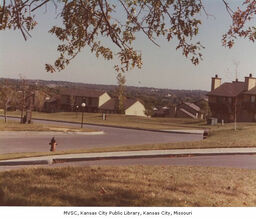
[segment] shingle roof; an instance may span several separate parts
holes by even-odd
[[[243,82],[233,82],[231,83],[224,83],[220,86],[214,90],[208,93],[207,95],[210,96],[220,96],[229,97],[233,97],[237,96],[244,91],[245,87],[245,83]]]
[[[112,98],[109,100],[101,106],[100,105],[99,109],[108,110],[113,110],[117,109],[117,104],[118,106],[117,100],[116,98]]]
[[[200,112],[198,111],[200,111],[200,107],[196,105],[193,103],[188,102],[184,102],[184,104],[185,104],[196,111]]]
[[[64,88],[60,90],[60,94],[63,95],[74,96],[91,97],[99,97],[106,92],[104,91],[103,91],[92,89],[85,88],[81,89],[74,89],[68,88]]]
[[[191,113],[186,110],[182,108],[178,109],[192,118],[196,119],[197,117]]]
[[[244,92],[244,94],[256,95],[256,87],[253,88],[248,91]]]
[[[110,100],[103,104],[100,108],[100,109],[107,110],[118,110],[118,99],[116,98],[111,98]],[[124,107],[125,111],[127,109],[135,103],[138,101],[134,99],[125,99],[124,103]]]

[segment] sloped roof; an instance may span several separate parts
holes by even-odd
[[[256,87],[253,88],[248,91],[244,92],[244,94],[255,95],[256,95]]]
[[[79,89],[64,88],[60,90],[60,94],[63,95],[74,96],[91,97],[99,97],[106,92],[104,91],[102,91],[94,89],[89,89],[87,88]]]
[[[116,107],[117,103],[117,99],[116,98],[112,98],[109,100],[101,106],[100,105],[99,109],[110,110],[114,110],[118,107]]]
[[[192,118],[197,119],[195,118],[197,117],[183,108],[178,109],[181,111]]]
[[[184,104],[185,104],[196,111],[200,112],[198,111],[200,111],[200,107],[193,103],[188,102],[184,102]]]
[[[107,110],[118,110],[118,99],[116,98],[112,98],[109,100],[100,107],[100,109]],[[125,110],[129,108],[131,106],[139,100],[131,99],[125,99],[124,102],[124,108]]]
[[[229,97],[233,97],[237,96],[244,91],[245,87],[245,83],[243,82],[234,82],[230,83],[224,83],[214,90],[208,93],[207,95],[210,96],[220,96]]]

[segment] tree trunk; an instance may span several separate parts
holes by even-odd
[[[4,111],[4,120],[6,124],[7,121],[7,108],[5,104]]]
[[[21,113],[20,123],[23,123],[23,119],[24,113],[23,107],[22,106]]]

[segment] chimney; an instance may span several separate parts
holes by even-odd
[[[251,74],[249,74],[249,77],[245,77],[245,89],[246,91],[250,90],[256,86],[256,78],[251,76],[253,75]]]
[[[220,79],[216,73],[215,77],[212,78],[211,89],[211,91],[215,90],[217,88],[221,85],[221,77]]]

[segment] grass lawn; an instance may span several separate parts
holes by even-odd
[[[11,171],[7,171],[0,173],[0,205],[7,206],[182,206],[256,206],[256,170],[251,170],[226,168],[200,167],[183,167],[161,166],[140,166],[114,167],[108,166],[104,167],[91,166],[87,167],[41,168],[35,168]]]
[[[178,118],[149,118],[143,117],[129,116],[117,114],[107,114],[107,119],[103,121],[102,118],[102,114],[98,113],[84,113],[84,121],[88,123],[100,124],[109,125],[114,125],[118,126],[138,128],[153,129],[159,129],[163,130],[168,129],[196,129],[201,128],[202,130],[205,126],[205,121],[201,120],[188,119]],[[67,112],[49,113],[33,112],[33,118],[47,119],[54,120],[59,120],[77,122],[81,122],[81,112],[75,113],[77,112]],[[8,112],[8,115],[16,116],[20,116],[20,111],[14,112]]]
[[[60,126],[55,125],[41,124],[33,124],[35,123],[29,124],[20,124],[19,122],[13,121],[8,121],[5,123],[3,119],[0,119],[0,131],[46,131],[65,132],[90,132],[95,131],[95,130],[87,128],[80,129],[78,128],[67,127],[59,125]]]

